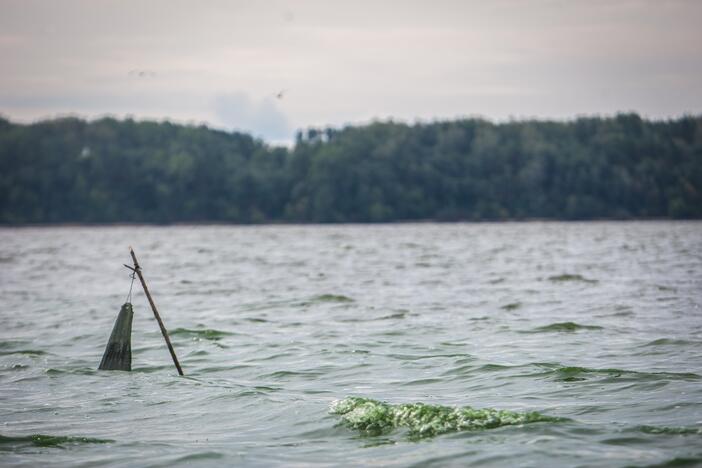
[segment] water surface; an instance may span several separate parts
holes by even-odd
[[[419,465],[542,466],[678,466],[702,464],[702,222],[598,222],[594,223],[516,223],[226,227],[78,227],[1,229],[0,243],[0,464],[4,466],[100,465],[121,466]],[[129,291],[128,246],[133,245],[187,376],[178,377],[145,297],[135,284],[132,372],[100,372],[96,370],[117,313]]]

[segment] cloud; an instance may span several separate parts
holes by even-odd
[[[492,0],[407,0],[403,2],[329,2],[324,0],[256,2],[237,0],[197,3],[154,0],[148,2],[72,0],[49,2],[38,0],[0,0],[0,113],[25,121],[59,113],[76,113],[92,117],[108,113],[135,117],[204,122],[222,128],[246,130],[270,141],[293,140],[290,129],[364,122],[375,118],[414,119],[443,119],[476,114],[499,120],[514,116],[554,118],[631,109],[657,119],[702,111],[702,56],[698,51],[702,38],[702,2],[638,0],[575,2],[560,0]],[[293,90],[280,101],[272,94],[281,89]]]
[[[248,132],[270,141],[291,139],[291,126],[287,118],[277,107],[273,97],[268,97],[256,102],[246,94],[240,93],[225,94],[216,96],[214,102],[214,112],[219,123],[225,127]]]

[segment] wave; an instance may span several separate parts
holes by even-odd
[[[611,380],[648,381],[672,380],[693,381],[702,380],[702,376],[689,372],[656,372],[638,371],[614,368],[592,368],[577,366],[569,366],[558,363],[532,363],[513,365],[507,365],[488,363],[475,369],[476,373],[489,372],[511,372],[515,378],[550,378],[557,381],[572,382],[592,380],[596,379],[600,382]],[[522,368],[526,372],[520,372]]]
[[[590,325],[584,325],[573,322],[558,322],[536,328],[532,330],[523,333],[537,333],[560,332],[575,332],[581,330],[601,330],[604,328],[600,326]]]
[[[220,340],[225,337],[234,335],[234,333],[230,332],[213,329],[195,329],[181,328],[177,328],[169,332],[170,335],[177,336],[183,336],[190,337],[194,339],[203,339],[212,341],[216,341]]]
[[[94,375],[98,372],[97,368],[82,367],[68,368],[54,368],[50,367],[45,369],[44,372],[45,374],[50,376],[63,375]]]
[[[506,310],[508,311],[515,310],[521,307],[521,302],[513,302],[515,303],[511,303],[501,306],[500,309]]]
[[[278,379],[301,378],[308,379],[312,378],[316,378],[324,374],[322,373],[324,372],[312,370],[302,371],[280,370],[282,371],[276,371],[262,376],[263,378]]]
[[[646,347],[653,346],[676,345],[694,345],[700,342],[687,340],[666,338],[660,338],[644,344],[641,346]]]
[[[182,456],[169,462],[173,464],[199,462],[205,460],[210,460],[221,459],[225,457],[223,453],[215,451],[203,451]]]
[[[659,463],[648,465],[642,465],[648,468],[670,468],[693,467],[698,467],[702,461],[702,457],[692,456],[688,457],[682,456],[684,457],[675,457],[666,461]]]
[[[505,365],[499,364],[489,363],[483,365],[478,368],[478,371],[483,371],[487,372],[500,371],[506,370],[519,367],[523,367],[521,366],[515,366]]]
[[[630,380],[639,380],[643,381],[660,380],[679,380],[696,381],[702,379],[700,375],[694,373],[652,372],[636,371],[613,368],[592,368],[573,366],[566,366],[550,364],[535,364],[547,370],[546,374],[555,378],[555,380],[568,382],[583,381],[588,380],[593,377],[601,377],[606,379],[613,378],[624,378]]]
[[[25,340],[10,340],[8,341],[0,341],[0,350],[5,349],[11,348],[13,347],[26,345],[29,342]]]
[[[355,397],[349,397],[332,402],[329,412],[339,416],[345,426],[369,435],[379,435],[403,428],[408,429],[411,438],[426,438],[449,432],[464,431],[477,431],[507,426],[541,422],[561,422],[567,419],[547,416],[536,412],[518,412],[488,408],[478,409],[469,406],[453,407],[420,403],[399,404],[395,405],[367,398]]]
[[[329,294],[323,294],[314,297],[310,300],[313,302],[322,302],[343,303],[354,302],[354,299],[343,295]]]
[[[637,431],[649,434],[655,434],[684,435],[697,435],[702,434],[702,428],[678,427],[656,426],[642,425],[635,428]]]
[[[581,282],[593,284],[599,282],[596,280],[586,278],[581,275],[577,274],[569,274],[564,274],[556,275],[548,277],[548,280],[554,282]]]
[[[24,446],[53,447],[62,448],[67,445],[88,444],[96,444],[113,443],[113,440],[87,437],[63,436],[56,436],[40,434],[22,436],[8,436],[0,435],[0,450],[7,448],[14,449]]]
[[[379,317],[373,320],[381,321],[379,320],[397,320],[406,318],[406,317],[409,312],[407,311],[398,311],[393,313]]]
[[[245,318],[246,321],[254,323],[268,323],[269,321],[265,319],[257,317],[253,317],[249,318]]]
[[[21,355],[36,356],[47,355],[48,353],[42,350],[26,349],[21,350],[0,351],[0,356],[19,354]]]

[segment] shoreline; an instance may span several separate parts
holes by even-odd
[[[569,224],[584,223],[658,223],[662,222],[679,223],[691,223],[702,222],[702,219],[694,218],[690,219],[668,218],[603,218],[581,219],[527,218],[525,219],[484,220],[454,220],[450,221],[434,220],[411,220],[376,222],[307,222],[293,221],[287,222],[281,221],[277,222],[245,223],[221,222],[212,221],[192,222],[155,223],[141,222],[73,222],[0,224],[0,229],[63,228],[104,228],[127,227],[250,227],[287,226],[295,227],[314,226],[324,227],[341,226],[363,226],[418,225],[434,224],[441,225],[472,224],[532,224],[539,223],[548,224],[565,223]]]

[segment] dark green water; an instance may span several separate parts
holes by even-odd
[[[1,229],[0,239],[0,466],[201,466],[342,465],[459,466],[702,466],[702,223],[645,222],[584,223],[424,224],[360,226],[138,227]],[[135,283],[132,372],[96,371],[113,324],[129,289],[128,245],[134,246],[186,374],[178,378],[143,293]]]

